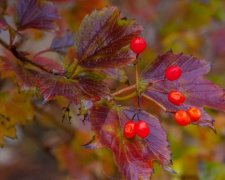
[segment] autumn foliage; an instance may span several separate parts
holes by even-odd
[[[152,177],[154,162],[158,162],[161,167],[167,171],[175,173],[172,169],[172,160],[166,133],[162,127],[160,121],[153,115],[141,109],[141,98],[145,98],[155,103],[172,116],[180,110],[187,111],[191,108],[195,108],[200,111],[200,120],[190,121],[191,125],[207,127],[216,132],[213,118],[202,108],[205,106],[225,112],[225,90],[203,77],[210,71],[212,66],[211,62],[190,55],[176,54],[171,50],[159,55],[142,74],[138,73],[138,65],[141,55],[133,52],[130,48],[130,44],[133,38],[140,37],[144,28],[132,19],[121,17],[120,12],[116,7],[105,7],[99,10],[94,10],[83,18],[78,30],[74,33],[69,30],[59,31],[48,48],[40,52],[34,53],[29,53],[25,49],[21,50],[21,45],[32,29],[44,31],[56,31],[61,18],[56,7],[48,1],[34,0],[18,0],[13,4],[14,10],[14,23],[8,23],[6,18],[7,14],[3,8],[0,15],[0,30],[9,33],[9,38],[0,39],[4,54],[0,58],[1,85],[0,90],[0,147],[4,146],[4,137],[17,138],[15,126],[30,124],[36,116],[35,112],[41,111],[34,101],[34,97],[43,98],[44,103],[55,100],[59,96],[63,97],[62,104],[67,99],[69,105],[63,108],[64,113],[63,120],[67,115],[72,124],[74,120],[70,117],[70,106],[75,106],[84,121],[90,122],[94,134],[91,141],[81,147],[93,149],[107,147],[113,154],[115,162],[125,179],[148,179]],[[127,139],[124,135],[124,126],[129,120],[138,123],[139,119],[145,121],[151,132],[145,137],[133,136]],[[123,67],[136,66],[136,84],[126,87],[115,92],[110,88],[107,80],[112,79],[122,82],[129,82],[124,76],[125,72]],[[166,79],[165,72],[172,66],[179,67],[181,71],[178,78]],[[138,107],[132,106],[121,106],[120,101],[138,97]],[[58,61],[42,56],[48,52],[54,52],[60,55],[62,60]],[[182,103],[167,97],[172,92],[178,92],[182,98]],[[3,88],[8,81],[14,83],[9,87]],[[130,91],[130,94],[124,96],[120,95]],[[69,126],[69,134],[74,133]],[[25,93],[29,97],[24,100]]]

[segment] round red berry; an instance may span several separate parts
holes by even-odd
[[[146,43],[144,39],[140,37],[139,37],[132,39],[132,40],[130,44],[130,47],[133,52],[139,54],[143,52],[146,48]]]
[[[168,99],[172,104],[180,106],[178,105],[180,105],[185,101],[185,97],[184,96],[181,92],[177,91],[171,91],[168,95]]]
[[[195,122],[199,120],[201,117],[201,113],[199,109],[197,108],[191,107],[193,108],[191,108],[187,110],[187,114],[190,116],[191,120],[191,122]]]
[[[169,80],[171,81],[176,80],[181,76],[182,72],[181,68],[178,66],[172,65],[174,66],[170,66],[170,67],[166,69],[165,73],[165,77]]]
[[[145,121],[140,120],[137,124],[136,122],[135,129],[135,131],[138,136],[142,138],[144,138],[148,136],[150,132],[150,129],[148,125]]]
[[[175,120],[177,123],[178,124],[182,126],[186,126],[186,125],[190,124],[191,120],[190,116],[184,111],[182,110],[180,110],[176,112],[175,115]]]
[[[137,124],[133,121],[128,121],[125,125],[123,130],[124,136],[128,139],[130,139],[134,137],[136,133],[135,132],[135,124]]]

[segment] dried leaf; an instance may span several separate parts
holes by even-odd
[[[0,95],[0,102],[1,106],[0,111],[0,147],[3,147],[4,141],[4,136],[14,139],[18,136],[16,136],[16,132],[15,125],[20,124],[24,125],[28,123],[32,120],[33,120],[34,115],[32,105],[31,107],[30,101],[26,101],[24,95],[22,94],[18,94],[18,92],[16,91],[12,91],[10,92],[1,92]]]
[[[197,123],[192,123],[201,126],[205,126],[209,127],[215,131],[215,128],[213,124],[213,118],[208,115],[203,109],[203,106],[207,106],[216,109],[220,110],[225,111],[225,91],[208,80],[202,77],[210,71],[211,67],[211,63],[204,60],[197,59],[193,56],[186,56],[182,54],[178,54],[176,55],[169,51],[162,56],[158,56],[149,69],[144,73],[143,78],[143,82],[144,84],[158,80],[164,78],[165,71],[169,66],[174,65],[180,66],[182,70],[182,75],[178,80],[172,81],[165,80],[152,85],[148,89],[155,89],[158,91],[166,92],[164,93],[148,90],[143,93],[169,110],[176,111],[181,109],[186,110],[191,107],[195,107],[199,108],[202,113],[202,117]],[[168,93],[173,90],[177,90],[184,94],[186,99],[182,105],[178,106],[174,105],[168,101]]]
[[[150,133],[148,137],[144,138],[140,138],[136,136],[132,139],[129,140],[124,137],[123,132],[123,128],[126,122],[132,119],[137,111],[137,109],[129,107],[118,107],[111,103],[107,101],[102,101],[95,104],[91,110],[90,118],[91,124],[97,140],[97,142],[85,145],[88,148],[92,148],[107,147],[113,152],[115,161],[126,180],[127,179],[135,180],[138,179],[150,179],[153,171],[153,162],[156,161],[166,170],[174,172],[169,165],[171,164],[171,153],[168,149],[168,143],[166,134],[157,118],[147,113],[148,112],[141,111],[139,115],[140,119],[146,121],[150,128]],[[133,120],[138,122],[137,117]]]
[[[55,21],[60,19],[57,10],[51,3],[47,2],[42,2],[38,0],[18,0],[16,4],[16,18],[17,29],[21,31],[22,30],[29,28],[31,28],[43,30],[51,30],[56,28],[57,27],[55,23]]]
[[[114,7],[106,7],[99,11],[95,10],[89,15],[85,16],[82,22],[78,31],[75,36],[75,44],[77,52],[77,56],[79,60],[79,65],[85,68],[93,69],[94,68],[99,68],[103,69],[114,68],[129,65],[135,58],[135,53],[131,52],[129,48],[125,48],[130,42],[134,37],[138,36],[143,29],[140,25],[135,24],[134,20],[120,19],[120,13],[118,9]]]
[[[36,76],[35,81],[36,86],[39,88],[41,94],[43,94],[46,101],[52,99],[57,96],[62,96],[77,104],[79,103],[81,99],[90,100],[96,99],[94,98],[97,97],[106,97],[109,92],[109,91],[106,85],[98,75],[92,74],[83,73],[75,76],[71,79],[67,79],[66,77],[54,75],[46,74],[41,74]]]

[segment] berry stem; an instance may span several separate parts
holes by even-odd
[[[138,62],[139,54],[136,55],[135,64],[135,71],[136,83],[136,87],[138,93],[139,91],[139,81],[138,68]]]

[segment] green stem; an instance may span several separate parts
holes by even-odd
[[[119,97],[115,96],[112,98],[117,101],[121,101],[129,99],[134,97],[138,95],[137,91],[134,92],[126,96]]]
[[[138,67],[138,60],[139,54],[137,54],[135,61],[135,70],[136,84],[137,92],[139,92],[139,80]]]
[[[138,96],[142,93],[147,89],[148,85],[144,87],[139,90],[139,92],[136,91],[126,96],[122,96],[120,97],[114,96],[113,99],[117,101],[121,101],[125,100]]]

